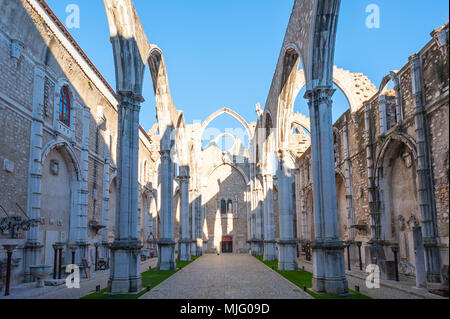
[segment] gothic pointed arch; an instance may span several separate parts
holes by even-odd
[[[161,146],[165,149],[170,149],[171,145],[172,131],[178,128],[184,127],[184,114],[176,110],[173,99],[171,95],[167,71],[162,50],[157,45],[151,44],[147,56],[147,61],[151,75],[155,97],[158,126],[159,132],[162,137],[162,141]]]
[[[150,49],[150,45],[147,38],[134,6],[131,0],[105,0],[104,3],[108,20],[110,33],[110,39],[112,44],[114,55],[117,92],[120,94],[124,94],[142,101],[142,93],[144,72],[146,63],[146,55]]]
[[[301,127],[310,133],[311,131],[310,118],[300,113],[293,113],[292,120],[291,124]]]
[[[70,163],[73,170],[73,174],[74,178],[79,181],[81,180],[81,169],[79,161],[72,146],[67,141],[62,139],[63,138],[59,138],[49,142],[43,149],[42,153],[41,162],[42,163],[44,162],[50,152],[54,149],[56,149],[60,151],[67,163]]]
[[[228,108],[223,108],[216,111],[209,116],[208,117],[202,124],[200,135],[201,136],[202,136],[204,131],[209,124],[215,119],[220,116],[224,114],[227,114],[231,116],[237,120],[245,129],[248,135],[249,141],[252,137],[252,133],[249,125],[246,121],[241,115],[234,111]]]
[[[382,174],[382,168],[388,155],[390,154],[391,147],[394,142],[399,142],[407,147],[412,156],[412,159],[415,163],[417,160],[417,149],[415,140],[412,137],[405,133],[396,133],[391,135],[384,141],[380,151],[376,159],[375,166],[375,176],[377,177],[377,181]]]
[[[359,110],[363,105],[363,103],[373,97],[377,92],[376,86],[372,83],[368,77],[361,73],[354,73],[336,66],[333,66],[333,82],[344,94],[350,106],[351,112],[353,113]],[[303,70],[299,70],[296,78],[295,91],[293,95],[295,99],[306,83],[305,75]]]
[[[214,172],[216,170],[220,167],[224,165],[227,165],[236,170],[240,174],[247,185],[249,184],[249,179],[245,172],[238,166],[231,164],[233,163],[224,162],[226,163],[221,163],[213,167],[206,175],[206,180],[210,179],[209,178]]]
[[[265,116],[264,133],[265,131],[264,137],[263,150],[264,154],[263,159],[263,165],[265,169],[266,173],[270,174],[273,172],[275,148],[274,129],[272,118],[268,111]]]

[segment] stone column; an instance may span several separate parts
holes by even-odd
[[[174,226],[173,194],[173,172],[174,166],[170,154],[170,150],[162,149],[161,152],[161,196],[162,194],[161,203],[161,229],[160,238],[158,244],[159,249],[158,262],[157,266],[159,270],[172,270],[176,269],[175,256]]]
[[[414,97],[415,115],[415,122],[417,138],[417,172],[419,179],[419,203],[422,217],[423,237],[423,242],[425,250],[427,275],[428,282],[440,282],[440,258],[437,240],[437,231],[436,218],[433,205],[433,190],[429,154],[431,154],[427,136],[427,130],[423,92],[423,85],[421,60],[419,55],[415,54],[410,58],[412,75],[412,92]]]
[[[200,224],[196,226],[198,226],[198,244],[197,251],[198,249],[197,255],[199,256],[203,255],[204,250],[204,246],[206,250],[207,248],[206,237],[204,233],[203,233],[205,222],[206,224],[206,204],[205,202],[206,196],[204,195],[206,191],[206,188],[203,184],[201,187],[201,194],[199,199],[199,207],[198,205],[199,213],[198,211]],[[206,243],[206,245],[203,244]]]
[[[265,196],[264,203],[264,261],[273,261],[277,259],[276,252],[275,229],[274,224],[273,201],[273,178],[272,174],[264,174],[264,192]]]
[[[89,193],[88,188],[89,142],[90,129],[91,113],[88,107],[83,108],[82,131],[83,129],[82,138],[81,161],[81,179],[78,184],[79,184],[78,192],[79,194],[78,210],[76,210],[75,215],[71,221],[75,221],[75,223],[71,224],[70,230],[71,234],[70,238],[73,245],[78,245],[80,249],[77,249],[76,260],[77,264],[81,265],[83,259],[87,259],[89,244],[87,238],[87,229],[88,223],[87,219],[88,211],[88,197]]]
[[[296,234],[295,238],[299,244],[300,241],[301,227],[300,219],[301,221],[301,198],[300,191],[301,187],[300,180],[300,173],[301,173],[299,168],[294,169],[294,177],[295,181],[294,188],[294,193],[293,195],[295,199],[295,204],[294,211],[296,218],[296,225],[295,223],[296,230]]]
[[[189,166],[181,166],[180,169],[180,177],[179,175],[181,194],[180,204],[181,226],[181,236],[179,248],[179,260],[184,261],[190,261],[191,259],[190,245],[191,241],[190,236],[189,210]]]
[[[296,242],[293,231],[294,230],[293,219],[292,194],[292,174],[291,170],[286,163],[287,150],[279,150],[279,164],[277,169],[277,173],[279,190],[278,194],[279,212],[279,217],[280,237],[278,241],[278,269],[280,270],[293,271],[298,269],[298,266],[296,252]]]
[[[348,125],[347,118],[344,117],[343,135],[344,155],[344,161],[345,169],[344,174],[345,180],[346,198],[347,220],[347,228],[349,245],[348,251],[350,252],[350,256],[349,260],[350,264],[357,258],[358,254],[358,249],[355,242],[356,232],[354,227],[355,223],[355,214],[353,204],[352,170],[352,166],[349,142],[348,129]]]
[[[257,242],[257,212],[258,206],[257,202],[258,200],[258,196],[255,184],[255,180],[253,183],[252,198],[251,220],[251,237],[250,241],[251,253],[253,256],[257,256],[258,254],[256,242]]]
[[[253,150],[252,148],[252,154],[251,156],[252,160],[249,164],[249,171],[250,179],[248,187],[248,214],[247,219],[248,227],[247,246],[249,253],[253,254],[253,250],[254,228],[253,222],[254,210],[254,183],[255,185],[254,176],[254,172],[255,168]]]
[[[386,96],[384,95],[380,95],[379,98],[379,110],[380,130],[380,135],[384,134],[387,130],[387,105]]]
[[[426,277],[426,273],[424,255],[423,240],[422,231],[420,226],[413,227],[413,235],[415,252],[416,280],[416,287],[421,288],[427,288]]]
[[[391,72],[391,77],[394,83],[395,87],[394,87],[396,99],[396,120],[397,124],[401,125],[403,121],[403,113],[402,104],[401,89],[398,77],[394,72]]]
[[[263,254],[264,247],[263,243],[264,237],[264,220],[263,214],[264,216],[264,210],[262,189],[258,187],[257,194],[257,200],[255,214],[256,229],[255,236],[255,255],[260,256],[264,255]]]
[[[351,175],[352,177],[352,168],[351,163],[349,142],[348,129],[348,125],[346,117],[344,117],[343,136],[345,170],[344,175],[345,173],[346,191],[346,204],[348,220],[347,219],[348,235],[348,239],[353,242],[355,238],[355,229],[351,227],[355,224],[355,218],[353,204],[353,199],[352,180]]]
[[[300,193],[299,191],[300,203],[299,224],[299,230],[298,234],[299,240],[302,246],[303,246],[304,241],[306,236],[305,235],[305,227],[307,224],[305,218],[305,211],[306,197],[304,189],[305,185],[304,167],[300,165],[299,172],[299,183]]]
[[[377,203],[377,189],[375,185],[374,172],[374,164],[372,146],[371,140],[372,134],[370,119],[371,104],[367,102],[364,105],[365,129],[366,157],[366,164],[368,175],[368,187],[370,222],[370,239],[368,243],[366,255],[366,264],[376,263],[378,264],[385,259],[384,251],[380,245],[381,235],[381,223],[380,212]]]
[[[106,142],[105,147],[105,155],[103,173],[103,185],[102,208],[102,217],[101,224],[106,227],[101,230],[102,240],[102,245],[101,256],[106,259],[108,252],[108,233],[109,211],[109,194],[110,178],[109,174],[110,168],[110,155],[108,142],[109,140],[109,133],[107,133],[105,137]]]
[[[322,292],[332,294],[348,293],[348,285],[345,274],[344,247],[338,236],[338,224],[334,156],[332,121],[332,96],[334,92],[329,86],[308,91],[305,96],[309,99],[309,107],[311,119],[311,138],[313,173],[315,241],[313,245],[313,289],[317,292]]]
[[[137,221],[137,237],[140,241],[141,237],[142,229],[143,228],[141,223],[142,215],[143,217],[143,212],[139,206],[138,210]],[[141,198],[142,191],[139,191],[139,197],[137,198]],[[140,206],[140,203],[139,204]]]
[[[251,246],[250,247],[251,231],[251,196],[251,181],[250,181],[246,189],[246,210],[247,230],[247,252],[248,252]]]
[[[144,100],[139,96],[124,93],[119,93],[118,141],[117,164],[117,185],[116,216],[115,220],[116,234],[114,243],[111,246],[111,264],[110,277],[108,285],[108,291],[113,294],[123,294],[140,291],[142,285],[140,273],[140,256],[141,244],[138,238],[137,229],[138,207],[138,173],[139,119],[140,103]]]
[[[195,206],[197,205],[197,193],[194,189],[191,193],[193,198],[192,197],[191,206],[191,256],[197,256],[197,237],[196,232],[197,226],[196,213],[195,215],[196,210]]]
[[[43,114],[45,77],[45,73],[42,66],[36,66],[34,72],[33,101],[33,118],[31,126],[31,145],[30,160],[29,191],[28,216],[32,219],[40,219],[41,201],[42,155],[43,139],[42,141],[44,119]],[[26,233],[27,239],[24,248],[24,274],[26,282],[34,280],[30,272],[30,265],[40,264],[41,252],[42,244],[39,240],[39,224],[31,226],[30,230]]]
[[[203,248],[202,241],[201,231],[202,227],[202,199],[201,188],[198,197],[197,195],[195,208],[196,224],[195,234],[196,238],[196,256],[201,256]]]

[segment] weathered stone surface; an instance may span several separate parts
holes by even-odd
[[[29,279],[29,265],[41,262],[53,264],[53,242],[65,241],[63,264],[70,262],[72,253],[67,244],[77,244],[76,263],[85,258],[90,264],[95,261],[96,242],[101,260],[108,259],[108,244],[120,237],[120,226],[131,225],[133,241],[120,246],[124,262],[136,270],[140,257],[123,251],[143,242],[143,255],[157,254],[157,242],[161,239],[163,264],[174,269],[176,255],[187,256],[222,250],[222,241],[232,239],[232,252],[262,254],[270,260],[281,254],[283,267],[295,269],[295,256],[301,248],[309,246],[322,232],[323,225],[314,221],[314,203],[329,194],[314,192],[314,175],[310,136],[304,130],[314,134],[309,117],[293,112],[293,102],[303,86],[310,90],[320,84],[331,87],[333,81],[348,98],[351,109],[327,129],[334,141],[325,143],[329,153],[334,152],[327,160],[335,174],[337,206],[337,222],[332,209],[325,214],[334,221],[326,233],[350,243],[351,263],[358,264],[357,242],[362,242],[362,260],[370,261],[375,254],[380,262],[394,259],[391,246],[399,246],[399,265],[412,265],[409,270],[413,274],[416,262],[411,230],[418,225],[423,226],[428,279],[436,281],[448,265],[449,204],[448,95],[448,41],[436,41],[439,34],[448,34],[448,24],[432,32],[433,39],[402,68],[388,73],[377,90],[367,77],[335,67],[332,62],[333,34],[332,26],[339,1],[295,1],[265,109],[257,108],[257,121],[248,124],[237,112],[227,108],[216,111],[202,123],[184,124],[184,113],[176,109],[171,94],[163,53],[156,45],[150,45],[130,0],[105,0],[118,58],[123,54],[125,69],[118,68],[118,94],[140,101],[142,90],[142,75],[148,63],[154,85],[158,122],[148,133],[134,124],[134,162],[132,183],[135,187],[132,203],[133,218],[125,222],[117,215],[120,183],[124,180],[117,174],[122,151],[117,149],[120,134],[118,106],[121,101],[68,32],[60,25],[44,0],[2,1],[0,7],[0,54],[0,202],[7,212],[20,213],[19,205],[31,218],[41,218],[41,223],[20,236],[13,271],[13,284]],[[222,114],[234,116],[244,127],[233,136],[234,145],[224,152],[218,146],[219,136],[203,150],[202,137],[209,123]],[[274,159],[275,145],[288,154],[291,179],[272,178],[277,164]],[[63,86],[68,86],[72,106],[69,126],[59,121],[59,93]],[[335,272],[343,272],[342,254],[330,248],[342,249],[337,240],[323,247],[323,257],[332,260]],[[176,179],[176,166],[189,166],[188,183]],[[123,24],[122,16],[111,14],[117,9],[132,18],[134,24]],[[231,201],[231,214],[220,212],[222,200]],[[163,163],[160,152],[170,151],[170,161]],[[0,234],[0,244],[7,241],[7,234]],[[249,140],[248,148],[242,144],[246,134]],[[394,83],[393,91],[386,88],[390,80]],[[299,134],[291,134],[294,126]],[[135,275],[132,286],[139,281]]]
[[[412,59],[398,71],[393,71],[384,79],[377,93],[363,100],[367,106],[356,111],[352,109],[343,114],[334,124],[335,166],[338,194],[337,199],[338,205],[339,233],[342,239],[350,238],[350,231],[355,230],[354,240],[363,243],[362,260],[371,260],[365,254],[373,249],[363,249],[370,245],[375,237],[388,260],[394,260],[390,244],[400,245],[399,261],[415,266],[414,249],[412,231],[416,224],[422,225],[424,220],[432,224],[431,229],[437,229],[437,234],[429,236],[424,233],[424,240],[430,248],[434,241],[439,242],[439,253],[428,253],[427,271],[439,265],[438,259],[443,263],[448,262],[448,152],[448,122],[448,78],[444,76],[447,70],[446,66],[448,62],[443,52],[448,50],[448,43],[442,52],[435,40],[431,40],[415,57],[419,57],[423,87],[413,88]],[[314,209],[310,204],[312,196],[310,192],[312,182],[310,149],[299,157],[301,184],[300,195],[303,199],[301,203],[302,238],[309,239],[314,231],[314,223],[310,217]],[[420,181],[419,176],[424,164],[419,168],[418,158],[420,149],[430,150],[422,154],[429,155],[431,180],[425,183],[426,178]],[[415,109],[417,104],[413,94],[423,91],[423,122],[419,124]],[[431,211],[424,216],[421,207],[420,191],[427,193]],[[381,131],[381,114],[379,110],[386,106],[385,133]],[[349,199],[352,206],[354,215],[352,225],[341,221],[349,219],[348,203]],[[346,131],[348,135],[348,156],[342,138]],[[418,133],[422,126],[427,133],[421,143]],[[385,89],[390,81],[394,81],[395,89],[391,91]],[[375,225],[371,217],[379,214],[379,224]],[[342,180],[347,190],[343,193],[339,181],[343,175]],[[434,66],[442,65],[442,71],[437,72]],[[371,231],[377,231],[378,240]],[[440,29],[448,30],[448,24]],[[348,171],[349,179],[344,177]]]
[[[246,255],[221,254],[223,255],[207,254],[181,270],[167,280],[162,283],[150,292],[141,297],[141,299],[255,299],[311,299],[312,297],[307,294],[259,261],[254,257]]]
[[[29,279],[27,265],[45,262],[53,263],[53,253],[52,244],[57,241],[70,242],[84,237],[89,244],[82,253],[91,265],[95,259],[94,243],[103,241],[102,232],[89,226],[93,220],[101,225],[105,223],[111,240],[114,236],[115,188],[117,161],[117,131],[118,114],[115,93],[68,33],[56,24],[56,18],[44,1],[25,0],[21,1],[0,1],[0,10],[7,15],[0,15],[0,30],[8,37],[0,37],[0,62],[2,71],[0,77],[0,160],[2,169],[5,158],[14,163],[14,172],[0,171],[1,190],[0,199],[1,205],[9,212],[20,215],[20,207],[31,217],[42,217],[41,223],[27,234],[22,233],[19,240],[21,244],[13,254],[21,259],[18,266],[13,268],[12,285]],[[70,128],[59,123],[59,94],[63,84],[68,86],[72,106]],[[154,165],[150,137],[140,129],[139,138],[139,160]],[[16,66],[11,63],[9,38],[18,39],[25,45]],[[72,208],[68,205],[58,206],[64,197],[54,196],[68,190],[76,199]],[[71,260],[70,249],[64,246],[63,265]],[[51,160],[56,160],[58,165],[58,175],[53,175],[50,170]],[[81,249],[76,255],[77,262],[81,263]],[[6,241],[6,235],[0,234],[0,243]],[[142,229],[147,238],[150,229]],[[78,181],[85,183],[83,187],[78,187]],[[109,164],[105,167],[105,158],[109,158]],[[0,259],[5,253],[0,248]],[[106,256],[106,251],[101,251],[101,257]],[[14,22],[8,20],[14,16]],[[64,206],[65,214],[60,210]]]

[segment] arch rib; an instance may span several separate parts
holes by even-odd
[[[227,114],[231,116],[241,123],[240,124],[246,129],[248,135],[249,141],[252,137],[252,135],[250,127],[243,117],[236,112],[228,108],[223,108],[218,110],[212,114],[203,122],[200,136],[202,136],[204,131],[209,124],[215,119],[220,116],[224,114]]]

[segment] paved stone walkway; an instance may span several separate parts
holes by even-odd
[[[235,255],[231,254],[213,255],[208,254],[201,257],[166,280],[150,292],[141,297],[141,299],[311,299],[312,297],[301,290],[296,286],[274,271],[250,255]]]
[[[101,285],[101,289],[106,288],[110,273],[109,270],[93,272],[90,279],[81,279],[79,289],[68,289],[65,285],[57,286],[58,287],[46,286],[43,288],[36,288],[36,283],[27,283],[12,287],[10,290],[10,296],[5,297],[2,290],[0,293],[0,299],[78,299],[95,291],[97,285]],[[155,267],[157,263],[157,257],[141,262],[141,272],[148,270],[148,266]]]

